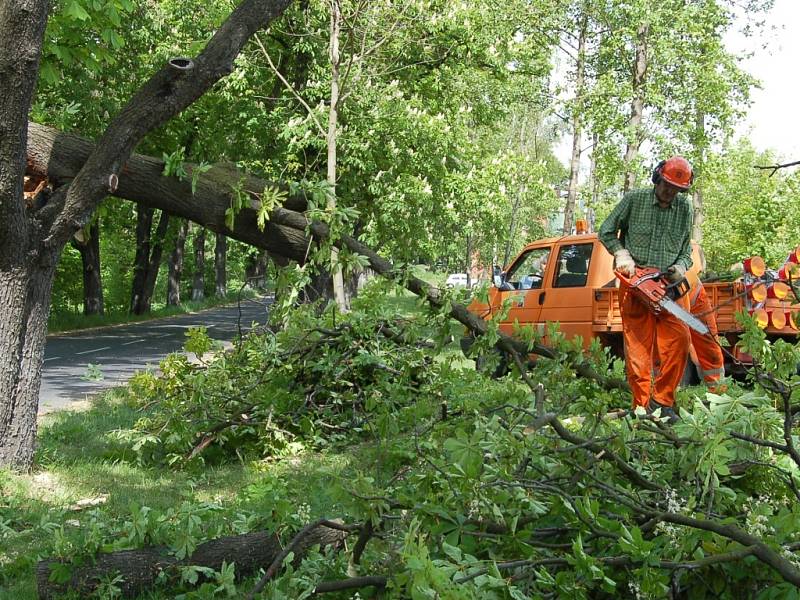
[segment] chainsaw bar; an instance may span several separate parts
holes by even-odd
[[[615,270],[616,277],[629,286],[632,291],[636,293],[638,298],[648,306],[656,314],[663,309],[670,313],[695,331],[703,335],[711,333],[708,326],[702,321],[683,308],[668,296],[668,287],[664,279],[664,274],[657,269],[636,267],[634,276],[627,276]]]
[[[702,321],[668,298],[664,298],[659,303],[663,309],[670,313],[694,330],[702,335],[706,335],[710,333],[708,326]]]

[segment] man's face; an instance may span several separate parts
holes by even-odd
[[[677,187],[662,179],[656,184],[655,189],[656,196],[660,203],[666,205],[670,204],[674,199],[677,194],[683,191],[682,189]]]

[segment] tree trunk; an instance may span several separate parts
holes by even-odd
[[[134,148],[145,135],[183,110],[233,69],[233,62],[253,33],[262,28],[283,12],[291,0],[244,0],[220,26],[201,53],[190,62],[171,61],[143,85],[104,132],[97,146],[68,185],[57,189],[46,204],[38,210],[26,210],[22,196],[27,136],[26,123],[36,82],[49,3],[39,0],[18,0],[0,3],[0,174],[0,301],[5,311],[0,327],[0,465],[24,469],[32,464],[36,427],[36,415],[47,320],[55,268],[64,247],[78,230],[87,225],[101,200],[117,190],[119,177]]]
[[[113,195],[119,198],[131,200],[150,208],[160,209],[190,220],[213,231],[222,233],[251,245],[285,256],[302,264],[306,258],[309,240],[302,232],[268,222],[263,232],[258,227],[254,217],[257,198],[267,186],[286,190],[285,186],[234,170],[227,166],[216,166],[200,176],[193,194],[190,181],[162,175],[165,164],[160,159],[134,154],[127,162],[119,178],[119,184]],[[87,139],[33,123],[28,123],[29,138],[27,152],[28,167],[27,172],[38,177],[46,177],[56,185],[70,182],[75,177],[93,150],[93,144]],[[252,205],[243,208],[235,222],[235,234],[225,225],[225,212],[230,206],[231,187],[241,180],[243,188],[251,194]],[[302,211],[307,208],[305,198],[290,195],[283,205],[288,209]],[[187,171],[191,172],[193,165],[185,164]]]
[[[588,14],[584,12],[579,31],[578,50],[576,69],[575,97],[572,118],[573,139],[570,163],[570,175],[566,205],[564,209],[564,220],[562,230],[565,236],[572,233],[577,194],[578,180],[580,166],[580,161],[582,134],[582,107],[585,84],[585,72],[586,54],[585,50],[588,25]]]
[[[193,242],[194,256],[194,266],[192,292],[191,300],[196,301],[204,300],[205,295],[205,250],[206,230],[203,228],[197,228]]]
[[[176,306],[180,304],[180,292],[184,258],[185,244],[189,227],[189,220],[182,219],[177,231],[175,241],[175,246],[169,258],[169,268],[167,286],[167,305],[172,306]]]
[[[696,183],[693,187],[692,197],[693,203],[693,212],[694,216],[693,220],[692,237],[698,244],[701,244],[703,239],[703,231],[702,227],[704,220],[704,213],[702,189]],[[696,177],[697,169],[701,168],[704,161],[706,144],[705,131],[705,116],[703,112],[698,110],[695,117],[695,152],[697,164],[693,165]]]
[[[636,158],[643,139],[642,124],[644,108],[645,84],[648,62],[648,47],[649,23],[642,23],[637,30],[637,40],[635,50],[635,58],[632,84],[633,96],[631,108],[631,115],[629,121],[628,141],[624,158],[625,175],[623,191],[627,192],[632,188],[636,178],[633,169],[633,164]]]
[[[245,268],[246,285],[252,289],[264,289],[266,286],[266,278],[268,259],[267,251],[251,251],[247,257]]]
[[[218,297],[225,297],[227,294],[227,269],[226,265],[227,249],[227,237],[217,232],[215,244],[215,295]]]
[[[502,266],[505,267],[510,261],[512,249],[512,244],[514,244],[518,222],[518,216],[522,201],[523,198],[527,192],[527,187],[524,183],[515,193],[514,201],[513,201],[508,234],[505,246]]]
[[[162,259],[164,243],[169,225],[170,215],[165,211],[161,211],[158,224],[156,228],[155,236],[151,238],[151,251],[147,266],[147,272],[144,289],[144,312],[150,312],[156,283]]]
[[[52,570],[59,561],[45,560],[39,562],[36,569],[38,597],[42,600],[54,599],[69,591],[82,597],[89,597],[103,579],[120,575],[124,579],[118,584],[123,598],[129,598],[137,596],[156,584],[159,574],[164,571],[173,576],[180,566],[191,565],[207,567],[219,572],[223,562],[236,564],[236,576],[238,580],[268,568],[283,549],[276,534],[264,532],[246,534],[217,538],[199,545],[188,559],[178,560],[164,548],[146,548],[135,550],[127,550],[97,555],[95,562],[82,566],[73,566],[70,580],[62,585],[50,581]],[[315,545],[338,548],[346,536],[345,532],[321,526],[311,531],[297,549],[295,566],[308,549]]]
[[[140,206],[137,208],[136,243],[136,250],[134,259],[130,306],[129,313],[136,315],[145,314],[145,289],[150,253],[150,240],[152,221],[154,210]]]
[[[598,174],[596,153],[599,142],[599,136],[597,132],[594,132],[592,138],[592,151],[590,163],[590,176],[589,176],[591,187],[591,205],[593,208],[597,206],[599,198],[599,193],[600,183]]]
[[[100,232],[99,222],[95,221],[88,230],[88,237],[76,234],[72,241],[73,246],[81,253],[83,277],[84,315],[104,315],[104,301],[101,277],[100,248],[99,238]]]
[[[467,276],[467,287],[470,288],[472,283],[471,278],[471,268],[472,260],[471,262],[472,254],[472,237],[469,232],[467,232],[465,242],[465,267],[464,271]]]
[[[134,264],[134,276],[132,284],[131,304],[130,313],[138,315],[145,314],[151,310],[152,298],[163,252],[163,242],[167,231],[169,220],[169,214],[162,210],[154,236],[151,232],[154,210],[140,208],[137,212],[137,226],[136,230],[137,246]]]
[[[41,252],[42,228],[47,228],[48,222],[26,211],[23,194],[27,136],[26,125],[38,73],[42,42],[47,19],[48,2],[41,0],[0,2],[0,131],[0,304],[3,308],[3,317],[0,321],[0,465],[21,469],[29,469],[33,459],[41,368],[52,284],[59,251]]]
[[[328,202],[328,208],[335,209],[336,205],[337,140],[338,107],[340,92],[339,88],[340,66],[340,57],[339,46],[342,17],[339,0],[330,0],[331,13],[330,18],[330,50],[331,72],[331,92],[327,139],[327,181],[332,189],[332,194]],[[333,247],[331,255],[331,266],[332,276],[330,280],[332,285],[334,298],[340,311],[344,312],[349,310],[349,301],[346,295],[341,265],[338,261],[338,250]],[[320,277],[320,282],[327,277]]]

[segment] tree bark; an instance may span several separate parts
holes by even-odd
[[[637,156],[643,139],[642,126],[644,107],[645,83],[648,64],[648,47],[649,23],[642,23],[637,30],[637,39],[635,49],[635,59],[632,83],[633,97],[631,107],[631,114],[628,124],[629,128],[628,141],[624,158],[625,174],[623,191],[627,192],[632,188],[635,181],[635,174],[633,170],[633,163]]]
[[[234,60],[250,37],[282,13],[292,0],[244,0],[217,30],[202,52],[190,64],[168,63],[139,90],[109,126],[96,147],[69,185],[57,189],[46,205],[33,213],[25,209],[22,192],[27,138],[26,123],[37,78],[49,3],[42,0],[20,0],[0,3],[0,177],[0,298],[5,312],[0,327],[0,465],[26,469],[32,465],[43,352],[54,274],[62,250],[76,232],[88,223],[101,200],[117,189],[119,176],[134,149],[145,135],[183,110],[233,70]]]
[[[227,269],[226,265],[227,251],[227,238],[224,234],[217,233],[215,243],[215,295],[218,297],[225,297],[227,294]]]
[[[194,265],[192,291],[191,299],[194,301],[199,301],[204,299],[205,295],[205,250],[206,232],[205,228],[199,227],[196,231],[193,242],[193,247]]]
[[[176,235],[174,248],[169,259],[169,268],[167,286],[167,305],[172,306],[176,306],[180,304],[180,292],[184,258],[185,244],[188,232],[190,221],[182,219],[178,228]]]
[[[95,221],[88,230],[88,237],[81,235],[79,240],[77,234],[71,242],[81,255],[83,279],[84,315],[104,315],[104,300],[101,275],[100,248],[99,238],[100,234],[99,222]]]
[[[37,78],[49,3],[43,0],[22,0],[0,3],[0,126],[0,304],[3,308],[3,317],[0,321],[0,466],[29,469],[33,458],[41,367],[52,283],[59,253],[39,254],[41,240],[47,223],[26,210],[23,193],[27,137],[26,124]]]
[[[98,555],[94,563],[83,566],[74,566],[71,578],[66,584],[56,584],[49,580],[52,569],[60,561],[42,560],[37,564],[36,573],[38,596],[41,600],[52,600],[69,591],[87,597],[92,594],[103,578],[121,575],[123,580],[119,585],[123,597],[128,598],[137,596],[156,584],[159,574],[164,571],[174,571],[181,566],[191,565],[211,568],[217,571],[221,569],[223,561],[228,564],[235,563],[236,577],[240,579],[269,567],[282,550],[278,536],[273,533],[256,532],[246,534],[217,538],[199,545],[189,558],[179,561],[164,548],[145,548]],[[314,529],[296,551],[295,565],[308,549],[315,545],[338,548],[346,536],[345,532],[321,526]]]

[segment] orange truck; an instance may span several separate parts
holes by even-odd
[[[581,337],[585,348],[596,338],[618,356],[623,356],[622,328],[617,281],[613,269],[613,258],[593,232],[554,238],[541,239],[527,245],[503,272],[497,272],[488,291],[488,304],[474,298],[467,308],[474,314],[487,320],[498,317],[507,301],[511,307],[498,325],[504,333],[513,334],[515,325],[534,325],[544,337],[543,342],[547,343],[547,324],[557,322],[562,333],[568,338]],[[759,279],[753,275],[747,275],[737,281],[704,283],[706,290],[715,312],[720,336],[727,338],[731,351],[737,359],[746,364],[751,359],[736,346],[742,329],[734,317],[741,310],[753,314],[770,338],[797,339],[800,304],[791,305],[789,287],[783,282],[783,298],[771,297],[776,294],[770,290],[777,285],[768,275]],[[702,251],[698,245],[693,245],[694,271],[702,262]],[[685,383],[697,381],[688,364]],[[727,357],[726,371],[735,372],[734,362]],[[465,353],[473,340],[468,337],[461,341]],[[796,258],[800,261],[800,246]]]

